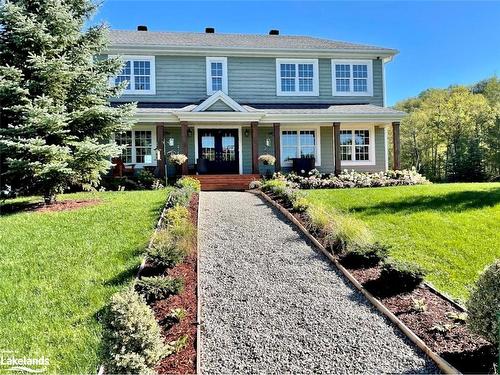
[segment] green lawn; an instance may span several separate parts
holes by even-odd
[[[391,253],[394,257],[417,262],[429,271],[427,279],[440,290],[458,299],[465,299],[468,295],[468,289],[475,280],[484,267],[500,256],[500,183],[489,183],[467,184],[439,184],[416,186],[335,190],[309,190],[306,197],[312,204],[322,206],[326,209],[339,209],[350,213],[365,222],[372,230],[377,240],[392,247]]]
[[[145,247],[166,197],[166,190],[156,191],[85,193],[64,195],[59,199],[92,198],[102,199],[102,204],[73,211],[57,212],[19,212],[0,216],[0,328],[0,350],[14,350],[17,356],[35,357],[43,355],[50,360],[50,373],[95,373],[99,362],[101,327],[96,318],[110,296],[134,276],[140,261],[140,253]],[[18,203],[28,199],[20,199]]]

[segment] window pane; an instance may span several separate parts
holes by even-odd
[[[367,65],[353,65],[353,78],[367,78],[368,76],[367,69]]]
[[[224,134],[222,137],[222,160],[225,161],[232,161],[236,160],[235,147],[235,138],[233,135],[229,134]]]
[[[313,82],[312,78],[308,79],[303,78],[299,78],[299,91],[304,92],[312,92],[313,90]]]
[[[298,145],[297,131],[283,131],[282,134],[282,144],[285,146],[293,146],[297,147]]]
[[[283,160],[286,161],[290,160],[292,158],[298,158],[297,147],[295,147],[283,146]]]
[[[352,160],[352,131],[350,130],[341,130],[340,133],[340,142],[341,160]]]
[[[349,92],[350,90],[350,80],[348,79],[336,79],[336,91],[341,92]]]
[[[348,64],[336,64],[335,66],[336,78],[350,78],[350,65]]]
[[[130,61],[126,61],[123,67],[121,72],[115,79],[115,84],[118,85],[126,80],[128,83],[125,89],[130,91],[131,71],[131,63]]]
[[[367,79],[354,79],[353,82],[353,88],[354,92],[367,92]]]
[[[122,146],[127,146],[126,147],[122,149],[122,152],[121,157],[124,163],[132,163],[132,131],[128,131],[120,134],[115,134],[115,140],[117,144],[117,145]]]
[[[280,64],[281,86],[281,91],[286,92],[293,92],[296,90],[295,83],[296,72],[296,68],[295,64]]]
[[[152,131],[135,131],[135,143],[136,159],[136,163],[152,163]]]
[[[360,160],[364,161],[369,160],[369,130],[355,130],[354,133],[356,147],[355,148],[355,160]]]
[[[150,90],[150,77],[148,76],[136,76],[135,79],[135,90]]]
[[[291,79],[287,78],[281,80],[281,91],[286,92],[291,92],[295,91],[295,79]]]
[[[150,75],[150,62],[148,61],[134,61],[134,75]]]
[[[212,77],[222,77],[223,73],[223,69],[222,64],[221,62],[212,62],[211,65],[211,73]]]
[[[203,159],[207,159],[211,161],[215,161],[215,140],[214,136],[210,135],[204,135],[205,136],[202,136],[201,144],[202,142],[201,157]]]
[[[220,77],[213,77],[212,80],[212,89],[213,91],[217,91],[222,90],[222,78]]]

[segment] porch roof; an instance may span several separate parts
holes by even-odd
[[[191,121],[239,121],[243,122],[250,121],[258,121],[262,123],[285,122],[299,122],[303,123],[312,122],[332,122],[336,121],[367,122],[385,122],[400,121],[406,113],[389,108],[368,104],[329,105],[324,107],[310,107],[290,108],[290,106],[280,106],[261,108],[256,108],[250,105],[241,105],[246,111],[193,111],[199,104],[191,104],[177,108],[138,107],[136,115],[137,120],[145,122],[156,122],[161,121],[168,122]]]

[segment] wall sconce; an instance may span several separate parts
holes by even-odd
[[[170,147],[174,146],[174,138],[169,138],[168,140],[168,144]]]
[[[269,138],[267,138],[265,143],[266,145],[266,147],[270,147],[271,145],[271,139]]]
[[[188,137],[192,137],[193,133],[193,130],[190,128],[189,127],[187,133]]]
[[[249,137],[249,130],[247,129],[245,129],[244,134],[245,137]]]
[[[161,160],[161,153],[159,148],[157,148],[159,147],[155,148],[156,156],[156,160]]]

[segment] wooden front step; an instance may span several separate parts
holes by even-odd
[[[192,176],[200,181],[202,191],[229,191],[227,190],[237,191],[248,190],[250,182],[260,179],[260,175],[256,174],[237,175],[233,174],[227,175],[196,175]]]

